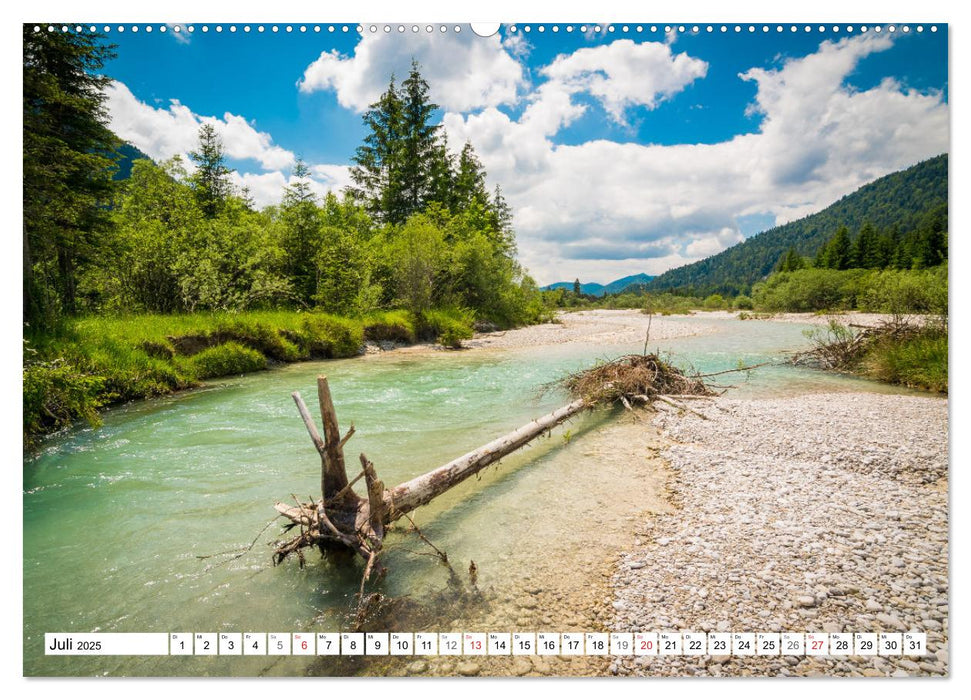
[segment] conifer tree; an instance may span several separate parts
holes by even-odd
[[[198,205],[205,216],[210,219],[215,218],[223,208],[226,200],[232,193],[232,186],[229,178],[230,170],[225,164],[225,157],[221,140],[212,124],[202,124],[199,130],[199,150],[189,153],[189,157],[196,165],[197,169],[191,178],[193,188]]]
[[[485,184],[485,171],[471,143],[467,142],[464,146],[459,157],[458,166],[455,181],[455,196],[457,208],[462,209],[468,208],[475,202],[482,204],[488,204],[488,196]]]
[[[348,189],[351,193],[375,219],[383,223],[399,224],[404,221],[409,210],[402,168],[403,159],[404,127],[403,103],[392,74],[388,88],[376,102],[372,104],[362,119],[368,131],[362,144],[358,147],[352,160],[355,164],[350,173],[354,186]]]
[[[429,101],[429,85],[420,75],[418,62],[413,61],[409,76],[401,85],[402,113],[402,148],[401,179],[402,195],[406,206],[405,217],[422,210],[432,194],[432,170],[436,149],[440,147],[440,126],[431,123],[432,114],[439,106]]]
[[[102,44],[102,34],[35,30],[33,24],[24,24],[23,31],[23,320],[38,327],[53,323],[59,315],[76,312],[78,269],[88,263],[97,250],[100,236],[110,228],[108,203],[113,191],[114,150],[119,142],[109,128],[105,91],[111,79],[100,74],[105,62],[113,57],[113,47]]]

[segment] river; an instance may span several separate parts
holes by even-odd
[[[350,458],[364,450],[388,486],[418,475],[566,402],[560,391],[541,392],[542,385],[600,359],[643,350],[643,343],[583,343],[501,350],[392,352],[346,360],[304,363],[212,383],[200,389],[110,409],[99,429],[79,427],[48,438],[23,464],[24,675],[282,675],[380,673],[382,667],[295,657],[44,657],[44,632],[285,632],[346,630],[360,577],[361,565],[339,566],[310,554],[303,569],[294,560],[272,567],[270,541],[280,535],[279,520],[258,536],[273,516],[274,501],[308,497],[319,489],[319,462],[289,395],[299,389],[313,406],[316,376],[327,373],[343,430],[353,423],[357,430],[346,449]],[[590,622],[568,598],[587,588],[632,530],[631,522],[670,507],[661,463],[650,458],[658,435],[646,422],[603,410],[580,418],[419,510],[414,517],[427,537],[448,552],[461,585],[449,585],[450,576],[412,533],[391,534],[383,561],[389,572],[376,589],[399,603],[388,608],[382,624],[404,630],[526,625],[581,628]],[[701,371],[715,371],[769,360],[806,345],[802,324],[686,317],[669,320],[716,331],[650,345]],[[726,375],[736,396],[843,390],[896,391],[870,382],[786,366],[770,366],[745,375]],[[471,595],[466,570],[471,559],[477,563],[479,596]],[[222,554],[247,548],[238,559]],[[522,602],[524,593],[546,603]]]

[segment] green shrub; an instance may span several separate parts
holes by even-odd
[[[715,310],[724,308],[725,304],[725,299],[719,294],[712,294],[706,298],[704,302],[704,306],[706,309]]]
[[[374,341],[389,341],[401,343],[414,343],[416,339],[415,323],[411,314],[406,311],[400,310],[382,312],[369,314],[364,320],[363,338],[367,340]]]
[[[744,295],[738,295],[734,300],[734,307],[739,310],[752,310],[754,307],[751,297]]]
[[[425,311],[421,316],[419,325],[421,336],[425,338],[433,338],[445,346],[455,348],[461,346],[461,340],[473,337],[473,329],[474,317],[471,311],[456,308]]]
[[[67,427],[79,419],[85,419],[92,427],[101,424],[97,412],[104,402],[102,395],[104,378],[87,374],[60,359],[48,362],[34,362],[23,367],[23,427],[25,444],[30,444],[35,435]]]
[[[247,373],[267,368],[267,359],[257,351],[235,342],[229,342],[205,350],[189,358],[188,362],[192,369],[194,376],[199,379],[205,379]]]
[[[884,381],[932,391],[946,393],[948,389],[948,339],[946,334],[929,331],[916,337],[896,342],[882,342],[875,346],[867,355],[863,362],[863,367],[867,375]]]

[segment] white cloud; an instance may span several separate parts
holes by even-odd
[[[498,34],[485,38],[477,36],[466,27],[463,32],[386,34],[382,32],[364,35],[355,48],[353,56],[345,56],[336,51],[321,53],[320,57],[308,66],[298,84],[302,92],[335,90],[340,105],[362,113],[388,88],[388,76],[393,73],[399,82],[407,77],[413,58],[422,66],[422,75],[431,85],[431,100],[447,110],[459,112],[516,102],[518,90],[524,85],[523,68],[504,47]]]
[[[853,89],[844,83],[863,57],[890,47],[892,38],[866,35],[822,44],[816,54],[789,60],[776,69],[751,69],[739,77],[757,85],[753,109],[764,115],[759,131],[718,143],[659,146],[595,140],[578,145],[556,145],[552,137],[583,109],[562,98],[574,85],[596,94],[608,112],[622,113],[628,104],[652,105],[688,82],[700,69],[687,55],[680,66],[674,56],[659,64],[674,74],[645,77],[623,67],[623,62],[658,61],[658,47],[644,52],[600,52],[603,68],[597,69],[589,52],[608,47],[581,49],[548,65],[549,80],[517,121],[492,108],[473,115],[446,114],[443,120],[452,145],[472,141],[493,181],[500,183],[513,208],[522,261],[542,283],[575,278],[606,281],[635,272],[654,273],[713,254],[742,239],[735,218],[756,212],[770,212],[780,224],[816,211],[871,180],[949,149],[949,108],[940,93],[906,89],[890,78],[867,90]]]
[[[678,93],[693,81],[706,75],[707,63],[683,53],[673,54],[669,45],[655,42],[637,43],[627,38],[596,47],[580,49],[572,53],[559,56],[540,72],[551,81],[542,87],[552,92],[551,86],[569,93],[586,92],[598,99],[614,120],[623,123],[625,109],[637,105],[652,109],[662,100]]]
[[[125,84],[115,81],[106,90],[111,129],[121,138],[131,143],[156,161],[179,155],[190,173],[194,167],[187,154],[197,147],[199,127],[203,124],[212,124],[221,138],[226,155],[233,159],[254,161],[263,169],[262,173],[233,173],[232,178],[237,188],[247,188],[259,207],[281,202],[284,187],[295,180],[283,172],[295,164],[294,153],[275,144],[268,133],[259,131],[243,117],[227,112],[221,118],[198,115],[177,100],[172,100],[167,108],[155,108],[137,99]],[[313,177],[307,180],[315,194],[322,197],[329,191],[339,191],[350,182],[349,167],[344,165],[310,164]]]
[[[168,108],[155,108],[137,99],[124,83],[115,81],[106,88],[111,129],[119,136],[155,159],[165,159],[177,154],[185,154],[197,147],[199,127],[205,123],[212,124],[221,138],[227,156],[241,160],[252,159],[268,170],[288,167],[294,163],[294,154],[274,144],[269,134],[259,131],[243,117],[227,112],[221,117],[197,115],[177,100],[172,100]]]

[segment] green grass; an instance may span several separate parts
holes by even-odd
[[[97,411],[106,405],[155,396],[191,387],[203,380],[265,369],[270,363],[355,356],[360,350],[367,320],[349,319],[318,313],[278,311],[170,315],[135,315],[79,318],[64,322],[55,332],[25,337],[25,361],[23,371],[25,444],[30,445],[40,436],[82,419],[97,425]]]
[[[862,372],[870,377],[884,381],[935,392],[948,393],[948,336],[931,330],[916,337],[896,342],[881,342],[871,349],[864,358],[861,364]]]

